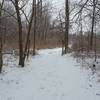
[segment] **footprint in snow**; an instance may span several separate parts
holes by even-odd
[[[40,90],[44,90],[46,88],[42,87],[41,86]]]
[[[15,100],[11,97],[8,97],[7,100]]]
[[[98,93],[95,94],[98,96],[100,96],[100,94]]]
[[[90,85],[89,83],[89,87],[92,87],[91,83]]]

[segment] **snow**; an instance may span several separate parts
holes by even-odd
[[[0,75],[0,100],[100,100],[100,82],[97,81],[97,80],[100,76],[100,74],[96,75],[97,74],[92,74],[91,70],[86,70],[86,69],[81,67],[71,55],[61,56],[61,49],[59,48],[55,48],[57,49],[50,49],[40,50],[38,51],[38,55],[34,57],[30,57],[26,64],[25,68],[19,68],[21,67],[17,66],[18,62],[18,58],[11,55],[5,55],[4,60],[5,58],[4,70],[3,68],[4,72]]]

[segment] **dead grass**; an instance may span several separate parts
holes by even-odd
[[[48,48],[49,49],[54,48],[61,47],[61,43],[59,41],[49,40],[43,40],[45,41],[39,40],[41,41],[37,41],[36,43],[36,47],[37,49],[41,49],[45,48],[43,49]]]
[[[49,49],[53,48],[62,47],[61,41],[58,40],[58,39],[52,38],[54,39],[42,40],[36,40],[36,49],[47,49],[45,48]],[[13,43],[8,43],[4,44],[3,48],[4,50],[11,49],[18,49],[19,47],[18,48],[18,43],[16,42],[11,42]],[[33,44],[31,40],[31,48],[33,48]],[[25,45],[25,42],[22,44]],[[24,45],[24,47],[25,47],[25,46]]]

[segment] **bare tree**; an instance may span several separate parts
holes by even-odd
[[[90,43],[90,50],[94,49],[93,48],[93,41],[94,31],[95,19],[96,15],[95,17],[96,5],[96,0],[93,0],[93,9],[92,22],[91,32]]]
[[[22,24],[20,10],[21,8],[19,6],[19,1],[21,0],[13,0],[15,1],[11,0],[10,0],[14,6],[16,11],[17,16],[18,28],[19,33],[18,31],[19,35],[19,65],[23,67],[24,66],[23,55],[23,46],[22,33]]]
[[[36,43],[36,21],[37,23],[36,18],[36,13],[37,15],[36,8],[36,0],[34,0],[34,13],[33,11],[34,15],[34,21],[33,19],[34,23],[34,24],[33,37],[33,55],[35,55]]]
[[[28,28],[27,38],[26,41],[24,54],[24,61],[26,57],[26,56],[28,53],[28,47],[30,46],[28,46],[30,42],[29,43],[30,39],[30,34],[33,20],[33,18],[35,15],[34,11],[35,13],[35,8],[36,0],[33,0],[32,7],[32,11],[29,23]],[[35,31],[35,28],[34,29]]]
[[[2,9],[4,4],[4,0],[1,2],[0,3],[0,74],[2,72],[3,60],[2,55],[3,43],[2,37],[1,24],[2,11]]]
[[[65,42],[64,40],[65,44],[65,55],[68,51],[68,41],[69,29],[69,0],[66,0],[65,5]]]

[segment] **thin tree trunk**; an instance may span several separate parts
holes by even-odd
[[[80,14],[80,27],[81,39],[81,51],[83,54],[83,30],[82,17],[82,11]]]
[[[93,42],[94,30],[95,18],[95,12],[96,4],[96,0],[93,0],[93,10],[92,23],[91,31],[90,44],[90,50],[94,49],[93,48]]]
[[[66,17],[65,18],[65,42],[64,40],[65,44],[65,55],[68,51],[68,42],[69,30],[69,0],[66,0],[65,5],[65,13]]]
[[[2,37],[1,26],[0,27],[0,74],[2,71],[3,62],[2,53]],[[0,21],[1,19],[1,13],[0,15]],[[1,20],[0,23],[1,25]]]
[[[20,12],[19,11],[18,0],[15,0],[15,7],[17,15],[18,28],[19,34],[19,65],[23,67],[24,67],[23,54],[23,46],[22,33],[22,26]]]
[[[34,8],[35,0],[33,0],[32,11],[32,12],[30,20],[28,29],[27,38],[25,46],[24,55],[24,62],[28,52],[28,47],[29,43],[30,39],[29,41],[30,37],[31,29],[33,20],[34,12],[35,9]]]
[[[2,36],[0,36],[0,74],[2,71],[3,62],[2,53]]]
[[[36,0],[34,0],[34,26],[33,39],[33,55],[35,55],[36,43],[35,44],[36,40]]]
[[[88,35],[87,40],[88,38],[87,42],[88,40],[87,49],[87,55],[89,55],[90,47],[90,33],[88,33]]]
[[[97,61],[97,45],[96,36],[97,38],[96,33],[96,21],[95,23],[95,61]]]
[[[0,2],[0,74],[2,72],[3,60],[2,54],[3,44],[2,37],[1,24],[2,11],[3,3],[4,5],[4,0],[3,0],[1,4]]]
[[[40,6],[41,10],[40,19],[42,16],[42,2],[44,1],[40,0]]]
[[[29,38],[28,45],[27,56],[27,60],[29,58],[30,50],[30,40]]]

